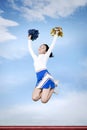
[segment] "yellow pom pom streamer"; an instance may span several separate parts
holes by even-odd
[[[57,36],[61,36],[62,37],[63,36],[63,32],[61,27],[55,27],[54,29],[53,27],[50,33],[52,36],[57,35]]]

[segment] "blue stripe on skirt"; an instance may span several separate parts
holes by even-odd
[[[47,70],[43,70],[41,71],[36,73],[37,79],[36,87],[38,88],[39,83],[41,82],[46,75],[47,74],[51,75],[50,74]],[[44,89],[53,88],[51,89],[55,88],[55,85],[54,81],[50,78],[49,78],[39,87],[42,89],[46,88]]]

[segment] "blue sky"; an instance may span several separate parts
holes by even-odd
[[[87,125],[87,0],[43,0],[0,0],[0,125]],[[40,34],[38,39],[32,43],[34,51],[37,53],[37,50],[40,44],[44,43],[51,44],[53,38],[50,34],[50,30],[56,26],[62,26],[64,34],[63,38],[58,38],[54,50],[53,48],[54,58],[49,60],[47,67],[49,71],[54,77],[60,81],[59,85],[56,89],[58,95],[54,94],[50,100],[47,104],[43,104],[39,101],[37,102],[33,102],[31,97],[36,81],[36,76],[34,71],[33,62],[28,50],[28,44],[27,33],[28,29],[34,28],[39,30]]]

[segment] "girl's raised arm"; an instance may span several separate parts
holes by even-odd
[[[28,48],[31,55],[34,60],[36,57],[37,57],[33,50],[32,49],[32,43],[31,36],[28,36]]]
[[[56,35],[55,34],[52,42],[47,52],[46,51],[46,56],[49,57],[54,47],[58,36]]]

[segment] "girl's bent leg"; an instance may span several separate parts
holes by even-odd
[[[41,97],[41,89],[37,88],[35,88],[32,95],[32,99],[35,101],[38,101]]]
[[[47,88],[49,89],[43,89],[41,95],[41,102],[43,103],[47,103],[51,97],[54,91],[54,89],[53,89]]]

